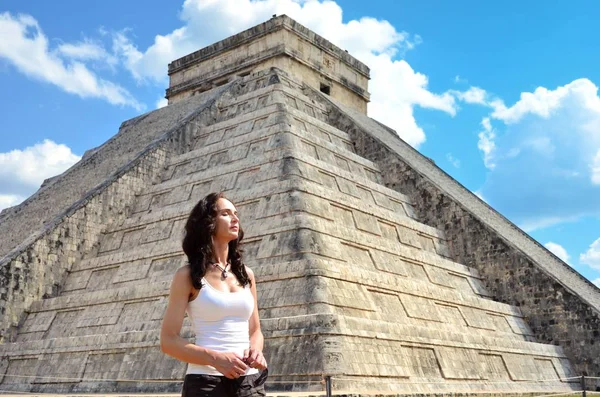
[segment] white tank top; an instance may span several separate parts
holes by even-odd
[[[211,286],[209,282],[202,278],[202,286],[196,298],[188,303],[186,310],[194,329],[196,337],[196,345],[220,352],[235,352],[242,356],[245,349],[249,349],[249,319],[254,309],[254,298],[248,285],[240,292],[226,292],[220,291]],[[193,364],[189,363],[186,374],[199,374],[224,376],[212,366]],[[249,368],[245,375],[258,373],[257,369]]]

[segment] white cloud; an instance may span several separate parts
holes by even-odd
[[[413,114],[413,109],[416,105],[421,107],[443,111],[453,116],[456,112],[455,98],[449,93],[438,95],[427,90],[428,80],[427,76],[414,71],[410,65],[404,60],[397,61],[393,60],[387,55],[376,55],[370,54],[359,58],[371,67],[371,79],[369,86],[371,94],[371,102],[369,106],[369,115],[381,122],[396,130],[400,137],[416,148],[426,140],[425,132],[417,124]]]
[[[478,87],[472,86],[468,90],[463,92],[457,91],[452,91],[453,94],[459,99],[467,103],[472,104],[487,105],[487,94],[485,90]]]
[[[454,158],[451,153],[447,153],[446,156],[447,160],[456,168],[460,168],[461,163],[459,159]]]
[[[116,62],[116,58],[108,53],[101,45],[88,41],[84,42],[78,43],[65,43],[58,46],[57,49],[58,53],[64,56],[72,59],[87,60],[107,60],[111,62]]]
[[[480,191],[474,191],[473,193],[480,199],[483,201],[487,203],[487,201],[481,193]]]
[[[596,239],[590,246],[586,252],[580,255],[580,262],[589,266],[597,270],[600,270],[600,238]]]
[[[518,123],[523,117],[529,115],[535,115],[545,119],[549,118],[559,109],[563,107],[566,101],[573,100],[577,102],[584,111],[591,111],[595,113],[600,113],[600,99],[597,94],[598,89],[589,79],[578,79],[570,83],[552,90],[542,87],[538,87],[533,93],[525,92],[521,94],[520,100],[511,107],[507,107],[500,101],[493,103],[494,109],[492,117],[503,121],[508,124]]]
[[[592,280],[592,283],[596,285],[596,286],[600,288],[600,278],[595,278],[597,279]]]
[[[587,79],[579,79],[552,90],[540,87],[530,93],[522,93],[519,100],[511,106],[506,106],[502,100],[486,93],[476,96],[474,102],[483,99],[483,105],[490,107],[490,114],[482,123],[484,129],[479,135],[478,146],[484,155],[484,162],[489,171],[484,184],[480,190],[494,207],[517,223],[528,232],[560,223],[574,221],[584,216],[600,216],[600,201],[593,199],[600,196],[600,99],[596,85]],[[497,120],[503,124],[492,127],[492,120]]]
[[[545,247],[564,262],[569,264],[570,258],[565,248],[558,244],[553,242],[549,242],[543,245],[545,246]]]
[[[115,35],[113,45],[115,53],[119,54],[127,68],[138,81],[151,81],[165,83],[167,76],[167,64],[173,60],[188,54],[205,46],[267,20],[273,15],[286,14],[349,52],[371,68],[369,115],[396,130],[400,137],[415,147],[426,141],[425,132],[418,126],[413,113],[414,106],[439,110],[453,116],[457,110],[454,96],[449,93],[435,94],[428,90],[428,79],[426,75],[415,71],[406,61],[393,58],[415,47],[422,40],[419,36],[397,31],[389,22],[367,17],[343,23],[341,6],[332,1],[268,0],[185,0],[181,12],[182,26],[165,35],[157,35],[152,45],[146,49],[140,49],[128,38],[127,31]]]
[[[86,67],[80,60],[98,59],[103,56],[106,61],[110,58],[96,46],[89,44],[60,44],[56,50],[50,50],[48,39],[42,31],[38,23],[32,16],[26,15],[13,16],[9,12],[0,13],[0,58],[5,58],[22,73],[32,78],[47,82],[55,85],[67,92],[85,98],[92,97],[104,99],[112,104],[130,106],[142,111],[143,106],[124,88],[114,83],[100,78]]]
[[[126,35],[127,31],[117,32],[113,37],[113,52],[118,56],[122,58],[125,66],[132,74],[133,76],[138,82],[144,80],[145,75],[154,76],[162,76],[163,79],[166,79],[166,68],[168,64],[160,63],[162,60],[156,60],[146,61],[147,65],[139,72],[138,69],[141,69],[139,64],[141,59],[143,58],[143,54],[137,50],[135,46]],[[152,69],[157,69],[156,73],[152,73]]]
[[[596,185],[600,185],[600,149],[599,149],[596,154],[590,167],[591,171],[591,179],[592,183]]]
[[[554,216],[550,215],[535,216],[531,216],[521,215],[525,220],[519,220],[518,226],[524,231],[528,233],[532,232],[539,229],[543,229],[560,223],[573,222],[577,220],[577,217]],[[532,213],[535,215],[535,212]]]
[[[162,97],[157,100],[155,104],[156,109],[159,109],[167,106],[168,105],[168,101],[166,98]]]
[[[58,144],[50,140],[46,140],[21,150],[14,150],[0,154],[0,206],[10,206],[16,204],[37,190],[45,179],[61,173],[80,160],[80,156],[73,154],[70,148],[63,144]]]
[[[478,136],[479,140],[478,143],[478,147],[483,153],[484,157],[484,161],[485,167],[491,170],[495,168],[494,158],[495,145],[495,141],[496,135],[491,125],[490,119],[486,117],[482,120],[481,124],[483,127],[483,131],[479,132]]]
[[[0,194],[0,211],[3,209],[16,205],[23,201],[25,197],[17,195],[7,194]]]

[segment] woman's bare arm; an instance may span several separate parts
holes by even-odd
[[[256,280],[253,272],[250,268],[246,267],[246,270],[251,281],[251,290],[254,300],[254,309],[249,321],[249,333],[250,347],[245,354],[246,363],[252,367],[263,369],[267,367],[267,364],[262,353],[264,345],[264,337],[261,330],[259,316],[256,284]]]

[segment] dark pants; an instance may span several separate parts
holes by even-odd
[[[240,377],[236,379],[230,379],[223,376],[218,376],[194,374],[189,374],[185,376],[182,392],[182,397],[262,397],[266,396],[264,385],[268,375],[268,369],[256,374]]]

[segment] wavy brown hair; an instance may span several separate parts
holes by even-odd
[[[226,199],[223,193],[210,193],[199,201],[192,210],[185,225],[185,233],[182,244],[183,249],[188,259],[189,264],[191,268],[191,278],[194,289],[200,290],[202,286],[201,279],[205,276],[208,266],[215,261],[212,242],[212,237],[215,232],[215,219],[217,215],[217,202],[220,197]],[[240,225],[238,234],[238,238],[229,242],[228,256],[227,260],[230,265],[231,271],[236,277],[239,283],[243,286],[249,285],[251,283],[242,260],[242,250],[240,246],[244,234]]]

